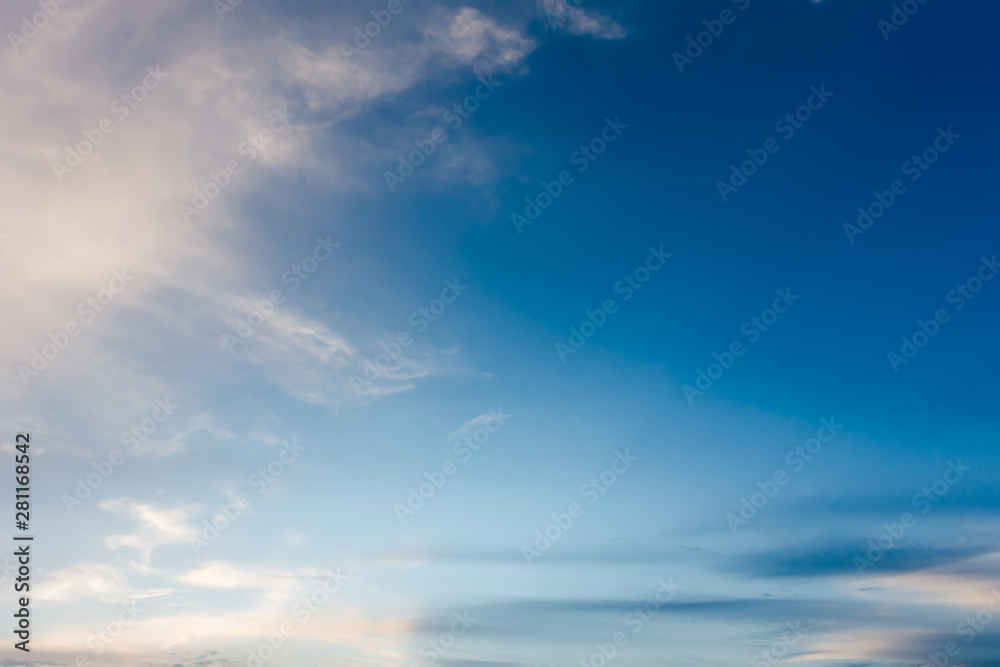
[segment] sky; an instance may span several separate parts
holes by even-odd
[[[714,0],[710,2],[418,2],[15,0],[3,4],[0,265],[3,497],[13,498],[17,434],[30,434],[31,506],[30,653],[6,633],[0,666],[604,665],[887,667],[1000,665],[1000,494],[996,448],[1000,232],[995,228],[998,76],[995,3]],[[13,546],[0,561],[4,608],[15,613]]]

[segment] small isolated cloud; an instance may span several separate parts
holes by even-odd
[[[152,550],[156,547],[162,545],[187,542],[197,535],[197,529],[188,523],[188,519],[197,511],[197,507],[159,508],[123,497],[116,499],[107,499],[100,502],[99,507],[103,510],[130,518],[138,524],[138,530],[132,535],[113,535],[105,538],[105,543],[111,550],[115,551],[123,547],[131,548],[139,552],[143,569],[148,569]]]
[[[256,588],[261,587],[265,579],[260,573],[250,570],[239,568],[225,561],[212,561],[197,569],[191,571],[179,578],[184,583],[198,587],[213,588]]]
[[[608,16],[595,9],[587,9],[580,7],[581,0],[540,0],[540,7],[550,26],[556,29],[565,31],[575,35],[589,35],[598,39],[614,40],[624,38],[627,33],[627,29]]]
[[[443,24],[436,23],[424,29],[425,36],[440,49],[463,64],[472,65],[478,73],[510,71],[537,47],[537,43],[518,29],[499,25],[496,21],[473,8],[466,7],[461,9]]]
[[[494,419],[488,414],[482,414],[466,422],[460,427],[448,435],[448,439],[458,439],[468,434],[474,429],[480,426],[483,426]]]

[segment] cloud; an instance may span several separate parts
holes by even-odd
[[[581,0],[539,0],[539,5],[550,26],[575,35],[588,35],[600,39],[611,40],[624,38],[628,32],[626,28],[598,10],[579,7]]]
[[[426,38],[463,64],[472,65],[476,72],[482,74],[499,71],[510,71],[537,47],[537,43],[518,29],[499,25],[494,19],[483,14],[477,9],[467,7],[459,10],[446,21],[436,21],[425,26],[424,31]]]
[[[422,359],[401,354],[389,367],[380,369],[373,379],[371,361],[359,350],[324,324],[305,315],[293,312],[283,306],[278,306],[279,310],[233,353],[239,359],[244,359],[259,368],[265,377],[278,384],[291,396],[307,403],[337,407],[348,401],[383,396],[413,389],[415,380],[443,372],[443,366],[429,355]]]
[[[252,570],[238,568],[232,564],[224,561],[212,561],[179,577],[180,581],[194,586],[212,588],[258,588],[265,586],[265,577],[259,572]]]
[[[134,589],[127,581],[125,574],[118,568],[102,563],[82,563],[48,573],[39,584],[35,595],[40,600],[48,600],[60,603],[65,603],[77,600],[96,600],[106,603],[113,603],[140,598],[155,597],[168,594],[170,589],[153,589],[142,591]]]
[[[865,542],[859,541],[855,543],[823,546],[814,549],[796,548],[772,552],[744,553],[733,557],[729,564],[730,571],[738,571],[759,577],[856,577],[860,574],[854,560],[855,556],[865,558],[870,545]],[[881,557],[865,570],[865,577],[882,572],[893,572],[897,573],[918,571],[954,564],[992,552],[996,547],[988,545],[945,547],[910,546],[890,548]]]
[[[136,550],[139,554],[142,568],[148,570],[152,551],[156,546],[188,542],[198,534],[197,528],[186,522],[199,510],[195,505],[175,508],[160,508],[124,497],[115,499],[105,499],[98,504],[101,509],[133,520],[138,524],[136,533],[128,535],[113,535],[104,539],[105,543],[113,552],[123,547]]]
[[[158,396],[173,392],[191,406],[204,401],[203,388],[231,368],[218,333],[203,323],[245,317],[247,303],[260,296],[260,249],[246,241],[255,233],[244,202],[284,178],[338,193],[370,187],[352,163],[395,155],[396,131],[363,140],[342,124],[376,104],[393,103],[423,82],[445,80],[469,66],[486,73],[516,69],[538,45],[520,27],[503,24],[473,8],[441,9],[413,15],[418,29],[379,43],[348,64],[337,45],[312,40],[295,20],[263,25],[244,12],[227,15],[223,23],[191,4],[150,7],[82,0],[64,8],[18,57],[0,60],[0,94],[10,101],[0,133],[0,190],[6,209],[0,278],[15,288],[0,292],[0,306],[18,326],[0,330],[0,360],[4,368],[29,367],[32,356],[70,321],[81,331],[27,386],[14,371],[0,380],[0,394],[32,423],[52,422],[56,404],[62,421],[79,417],[82,426],[96,425],[91,440],[104,443],[109,425],[124,429]],[[371,400],[413,389],[419,380],[446,372],[449,353],[431,349],[400,360],[376,382],[355,390],[347,378],[362,371],[361,343],[381,332],[352,332],[282,308],[243,359],[298,401],[335,407],[349,400]],[[433,181],[486,183],[511,171],[510,159],[499,167],[494,155],[501,144],[470,136],[442,150]],[[291,125],[274,137],[188,225],[177,211],[238,153],[242,142],[261,131],[276,108],[291,113]],[[76,150],[106,117],[115,127],[60,183],[51,164],[66,161],[67,146]],[[135,278],[88,322],[83,320],[78,306],[107,288],[112,273],[126,267]],[[112,110],[116,100],[147,78],[147,66],[168,74],[125,119]],[[140,452],[157,457],[183,452],[186,431],[143,444]],[[199,426],[224,438],[227,429],[202,410]],[[106,48],[126,23],[133,37],[114,50]],[[121,394],[135,411],[97,397]],[[75,431],[74,448],[88,447],[87,431]],[[331,230],[350,224],[334,219]]]
[[[493,420],[493,417],[487,412],[468,421],[454,431],[448,434],[448,439],[454,439],[463,437],[479,426],[483,426]]]

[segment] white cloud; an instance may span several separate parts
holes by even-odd
[[[94,399],[86,414],[99,423],[121,423],[121,411],[98,398],[125,386],[133,404],[144,405],[163,388],[158,376],[170,358],[155,353],[171,335],[187,336],[190,344],[218,348],[218,340],[202,324],[208,315],[242,316],[245,302],[258,295],[253,279],[260,271],[252,251],[237,251],[249,233],[240,208],[244,198],[278,175],[305,174],[306,181],[336,188],[368,187],[337,155],[338,144],[382,157],[380,146],[359,146],[336,125],[377,100],[395,96],[422,82],[471,66],[482,72],[513,69],[538,45],[518,28],[503,25],[475,9],[436,10],[418,19],[424,38],[396,43],[384,40],[348,64],[336,46],[311,47],[292,24],[262,27],[229,15],[224,23],[194,5],[142,7],[119,2],[80,2],[65,7],[19,56],[0,60],[0,92],[8,102],[0,135],[0,195],[5,201],[4,243],[0,250],[0,307],[16,325],[0,330],[0,356],[6,369],[28,364],[32,353],[71,320],[82,330],[27,389],[14,372],[0,379],[0,395],[45,404]],[[297,399],[328,405],[338,402],[333,372],[351,369],[357,344],[306,317],[283,316],[268,346],[295,363],[291,369],[262,357],[255,360]],[[277,136],[188,226],[181,221],[178,206],[237,154],[239,143],[266,125],[265,114],[287,107],[293,115],[292,127]],[[115,130],[60,184],[50,166],[104,119],[113,119]],[[470,146],[462,155],[443,156],[441,170],[460,181],[485,182],[500,172]],[[92,322],[83,323],[76,306],[106,287],[112,271],[125,266],[136,277]],[[170,74],[125,120],[110,112],[112,100],[142,81],[148,64]],[[369,397],[406,390],[441,366],[432,360],[408,359],[391,372],[388,385],[363,391]],[[124,21],[139,40],[124,43],[127,53],[109,52],[106,41]],[[174,438],[146,450],[163,454],[181,449]],[[123,321],[128,321],[128,347],[122,345]],[[157,30],[183,36],[169,41],[158,36]],[[193,373],[219,370],[203,363]]]
[[[265,377],[279,384],[293,397],[306,402],[334,407],[359,397],[350,378],[365,378],[366,355],[318,321],[279,305],[274,314],[245,341],[235,346],[234,356],[249,361],[261,369]],[[441,373],[444,367],[435,357],[417,358],[401,354],[389,368],[383,369],[374,381],[360,384],[360,397],[383,396],[412,389],[414,380]],[[437,354],[446,357],[447,350]]]
[[[101,563],[82,563],[55,571],[44,576],[38,586],[35,596],[40,600],[49,600],[61,603],[65,603],[75,600],[95,600],[106,603],[113,603],[140,598],[157,597],[169,594],[169,589],[152,589],[141,591],[133,588],[120,568]]]
[[[626,28],[598,10],[594,9],[581,7],[579,0],[539,0],[540,7],[547,21],[551,26],[565,31],[575,35],[589,35],[599,39],[611,40],[624,38],[628,32]]]
[[[187,543],[198,534],[197,528],[187,522],[199,509],[194,506],[171,508],[161,508],[122,497],[115,499],[104,499],[99,504],[100,509],[134,520],[138,525],[135,533],[126,535],[113,535],[105,538],[105,544],[114,551],[124,547],[136,550],[139,554],[141,567],[148,571],[152,550],[158,546],[181,543]]]
[[[264,577],[258,572],[239,568],[230,563],[223,561],[212,561],[181,576],[180,581],[194,586],[212,588],[256,588],[264,586],[266,582]]]
[[[449,440],[450,439],[460,438],[468,434],[477,427],[482,426],[490,422],[493,418],[487,413],[478,416],[468,421],[460,427],[448,435]]]
[[[499,25],[494,19],[483,14],[477,9],[467,7],[461,9],[444,25],[440,22],[424,27],[425,35],[446,52],[457,58],[461,63],[473,65],[477,72],[482,73],[501,71],[510,71],[538,46],[533,39],[523,35],[519,29]]]

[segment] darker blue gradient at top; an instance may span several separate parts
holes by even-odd
[[[531,77],[511,83],[477,119],[492,133],[507,132],[538,148],[521,163],[532,179],[508,181],[493,229],[474,235],[464,249],[482,281],[560,336],[610,292],[612,283],[641,262],[649,245],[664,243],[675,255],[670,266],[593,341],[622,355],[664,365],[667,370],[687,379],[739,335],[740,324],[769,305],[774,289],[790,287],[803,298],[719,385],[735,399],[853,409],[859,403],[876,403],[882,411],[927,403],[947,412],[981,412],[996,401],[996,392],[980,382],[978,392],[939,392],[941,385],[963,386],[962,375],[995,363],[997,289],[991,283],[910,363],[894,374],[885,356],[939,308],[947,308],[946,295],[1000,249],[993,202],[997,63],[986,28],[998,15],[992,6],[958,8],[929,2],[886,42],[875,23],[892,5],[843,6],[832,3],[753,4],[681,75],[669,56],[716,14],[707,6],[679,9],[629,7],[621,19],[638,33],[625,42],[555,38],[530,57]],[[573,150],[598,135],[604,117],[620,117],[630,128],[533,224],[518,235],[509,218],[566,166]],[[772,137],[781,148],[725,203],[715,184]],[[843,229],[898,178],[906,185],[887,212],[852,243]],[[834,95],[790,138],[775,129],[775,122],[807,101],[813,86],[825,86]],[[939,132],[961,135],[915,183],[902,167],[941,136]]]

